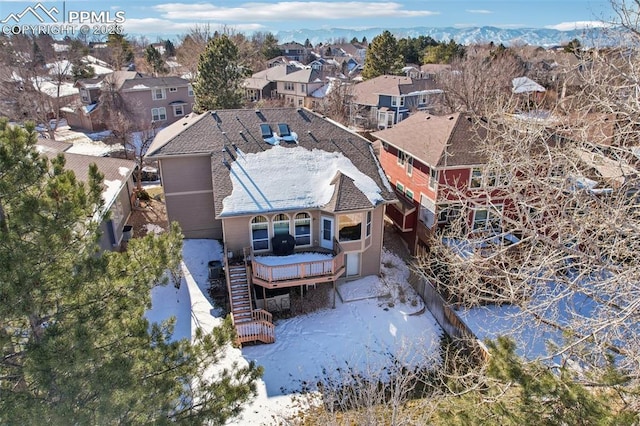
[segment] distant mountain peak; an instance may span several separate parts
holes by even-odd
[[[561,45],[578,38],[584,47],[592,47],[595,41],[600,45],[611,45],[617,37],[614,30],[599,28],[592,28],[564,31],[542,28],[502,28],[485,26],[460,28],[452,27],[426,27],[349,29],[343,28],[286,30],[277,32],[276,36],[281,43],[292,41],[303,43],[308,39],[314,45],[321,43],[329,43],[341,40],[351,41],[354,37],[361,41],[363,37],[370,41],[376,36],[387,30],[394,34],[396,38],[417,37],[421,35],[429,36],[438,41],[446,41],[453,40],[460,44],[467,45],[492,42],[508,46],[516,44],[523,44],[548,47]]]

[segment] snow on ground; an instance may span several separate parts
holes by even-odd
[[[482,342],[489,339],[495,340],[500,336],[510,337],[517,342],[516,353],[526,359],[531,360],[547,356],[546,345],[548,341],[561,342],[561,336],[559,332],[537,321],[534,317],[522,314],[519,307],[510,305],[490,305],[468,309],[460,309],[456,313]]]
[[[275,344],[248,346],[241,349],[229,348],[225,362],[225,367],[236,361],[243,365],[252,359],[264,368],[264,375],[258,384],[258,396],[233,423],[239,425],[265,425],[280,424],[278,420],[295,411],[301,402],[296,401],[296,391],[306,384],[314,385],[325,371],[335,376],[336,369],[351,366],[359,372],[379,373],[382,365],[391,359],[391,354],[410,364],[435,365],[442,331],[406,282],[408,271],[406,265],[396,256],[385,251],[383,258],[383,279],[369,277],[344,283],[339,288],[335,309],[329,308],[309,314],[276,321],[276,340]],[[185,240],[183,250],[183,276],[179,290],[170,284],[165,287],[154,288],[152,292],[152,307],[145,315],[151,321],[159,321],[173,315],[177,318],[175,338],[191,337],[197,325],[207,330],[221,322],[222,309],[212,306],[206,295],[208,286],[208,261],[222,259],[222,248],[217,240]]]
[[[164,232],[164,229],[160,226],[155,224],[149,223],[144,225],[146,230],[147,234],[159,234]]]

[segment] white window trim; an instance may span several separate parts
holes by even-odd
[[[439,173],[437,169],[433,167],[431,167],[429,173],[429,183],[428,183],[430,188],[435,190],[436,189],[439,178]]]
[[[193,97],[194,96],[193,87],[190,83],[188,86],[188,95],[189,97]]]
[[[404,193],[407,198],[412,201],[414,200],[415,193],[410,188],[406,187]],[[411,193],[411,195],[408,194]]]
[[[166,99],[166,92],[164,88],[152,88],[152,100],[162,100]],[[159,97],[157,97],[157,91],[160,90],[161,92],[161,96]]]
[[[403,96],[392,96],[391,102],[391,106],[394,107],[401,107],[405,106],[405,97]]]
[[[472,167],[471,170],[469,180],[469,189],[492,188],[496,188],[508,185],[509,181],[509,176],[505,174],[502,174],[497,171],[493,172],[484,167]],[[474,170],[479,170],[480,174],[474,178]],[[473,181],[478,182],[479,180],[479,186],[473,186]],[[493,183],[489,182],[493,179]]]
[[[406,171],[407,174],[410,178],[412,176],[413,166],[413,157],[410,155],[405,154],[406,156],[406,162],[407,166]]]
[[[493,215],[497,216],[498,222],[498,227],[500,227],[502,223],[502,205],[497,205],[493,206],[479,207],[473,209],[473,214],[472,227],[473,231],[480,231],[493,229],[489,226],[492,222],[491,218],[493,213]],[[484,222],[483,226],[479,227],[476,227],[476,216],[479,211],[487,211],[487,217],[481,222]]]
[[[167,119],[166,107],[158,107],[156,108],[152,108],[151,111],[152,121],[166,121]],[[161,116],[165,116],[162,119]]]
[[[475,189],[482,188],[484,185],[484,171],[482,167],[472,167],[470,172],[469,181],[469,188],[471,189]],[[480,175],[474,176],[474,171],[479,171]],[[474,182],[478,182],[478,185],[474,185]]]
[[[174,105],[173,108],[173,112],[174,116],[184,116],[185,114],[185,105]],[[179,108],[181,109],[181,113],[179,115],[177,111],[178,107]]]
[[[366,217],[365,234],[365,238],[370,237],[372,232],[372,211],[370,210],[366,212]]]

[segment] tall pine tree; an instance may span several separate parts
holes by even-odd
[[[224,109],[237,108],[241,106],[243,97],[240,88],[240,84],[244,76],[239,63],[238,48],[229,38],[226,34],[216,36],[208,41],[205,51],[200,55],[197,76],[193,86],[196,101],[194,109],[198,112],[215,109]]]
[[[150,325],[143,315],[151,302],[150,290],[155,286],[168,284],[167,271],[177,272],[180,263],[181,233],[174,227],[170,233],[131,240],[125,253],[99,253],[97,246],[97,221],[104,209],[102,200],[103,178],[93,164],[86,184],[78,181],[72,171],[65,170],[65,158],[60,156],[50,161],[39,155],[33,147],[37,137],[32,124],[25,129],[9,126],[6,120],[0,120],[0,285],[0,424],[166,424],[170,423],[221,424],[240,411],[242,405],[254,392],[254,382],[261,370],[252,365],[223,371],[211,380],[204,373],[205,369],[216,364],[232,337],[232,329],[228,323],[209,334],[198,333],[195,343],[171,338],[174,321]]]
[[[395,37],[387,30],[373,38],[367,49],[365,59],[365,64],[362,73],[363,79],[369,79],[386,74],[397,75],[401,74],[404,63],[402,53]]]
[[[150,44],[145,50],[145,59],[149,66],[152,68],[155,75],[161,74],[165,74],[167,71],[165,67],[164,60],[160,52],[156,49]]]

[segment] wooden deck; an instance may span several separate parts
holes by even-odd
[[[334,240],[334,250],[331,254],[333,257],[321,260],[314,260],[306,262],[298,262],[286,263],[286,255],[283,260],[282,264],[276,265],[267,265],[260,262],[260,258],[251,254],[251,270],[253,283],[271,289],[297,286],[307,284],[330,282],[337,280],[344,272],[345,268],[345,258],[343,249],[338,242]],[[327,249],[312,248],[305,251],[314,252],[325,253]]]

